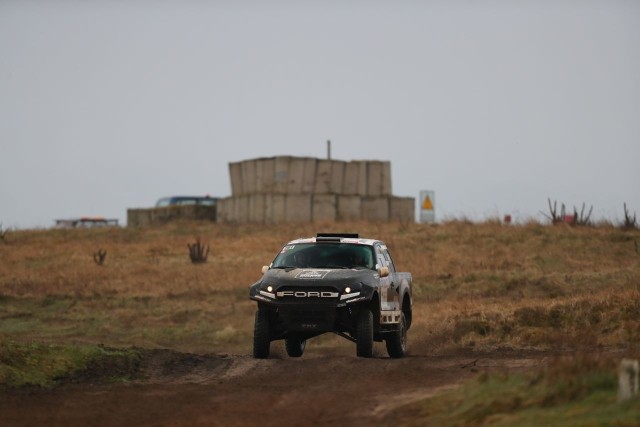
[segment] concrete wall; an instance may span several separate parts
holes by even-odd
[[[364,197],[362,201],[362,219],[368,221],[374,221],[385,222],[389,220],[389,197]]]
[[[338,196],[337,207],[337,219],[340,221],[356,221],[361,219],[362,205],[362,198],[359,196],[346,196],[342,195]]]
[[[279,157],[251,159],[229,164],[232,196],[218,200],[215,207],[195,205],[144,209],[128,209],[127,214],[128,226],[144,226],[162,224],[175,220],[203,220],[224,222],[283,223],[350,221],[413,221],[415,200],[411,198],[394,197],[391,193],[391,166],[389,161],[344,161],[304,157],[278,156]]]
[[[253,159],[228,164],[231,181],[232,196],[218,201],[218,221],[226,222],[282,223],[350,221],[366,220],[371,221],[398,221],[413,220],[415,199],[395,197],[391,195],[391,166],[389,161],[344,161],[303,157],[279,156],[278,157]]]
[[[358,195],[358,188],[359,166],[357,162],[347,162],[344,167],[344,173],[343,182],[340,190],[335,194],[344,195]]]
[[[255,194],[248,196],[232,197],[218,200],[217,207],[218,222],[249,222],[270,224],[288,222],[294,223],[313,222],[356,221],[362,220],[371,221],[414,221],[415,198],[406,197],[383,196],[379,197],[345,196],[330,194],[294,194],[290,195],[270,194]]]
[[[335,222],[337,215],[337,195],[332,194],[313,195],[312,208],[312,222]]]
[[[342,161],[301,157],[279,156],[278,157],[253,159],[229,164],[229,171],[231,182],[232,196],[239,196],[268,193],[283,194],[325,194],[371,196],[375,197],[391,195],[391,185],[390,162],[386,161],[354,161],[346,162]]]
[[[411,197],[390,197],[389,220],[394,221],[411,222],[415,221],[415,199]]]

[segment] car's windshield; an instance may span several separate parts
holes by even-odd
[[[374,263],[373,248],[367,245],[340,243],[326,243],[307,243],[286,245],[276,257],[272,264],[272,268],[285,268],[289,267],[302,268],[357,268],[374,269]]]

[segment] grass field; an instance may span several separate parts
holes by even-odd
[[[474,224],[460,220],[437,225],[364,223],[268,226],[180,223],[157,228],[11,231],[0,245],[0,364],[8,365],[22,351],[39,354],[48,352],[39,346],[71,346],[81,353],[106,348],[168,348],[185,352],[250,354],[255,304],[248,300],[248,286],[259,278],[261,266],[269,263],[284,242],[299,237],[314,235],[318,231],[346,231],[386,241],[399,269],[414,274],[414,321],[410,334],[410,347],[424,354],[441,355],[462,351],[479,353],[496,351],[615,352],[616,357],[640,357],[640,230],[622,230],[611,226],[589,227],[549,226],[536,223],[508,227],[496,222]],[[187,246],[199,237],[212,248],[207,264],[190,264]],[[351,345],[337,337],[324,336],[313,341],[316,347]],[[108,251],[104,265],[95,264],[92,255],[100,249]],[[468,386],[482,388],[496,379],[490,378]],[[505,387],[513,382],[530,380],[506,378]],[[128,364],[132,357],[119,355]],[[78,358],[85,364],[92,356]],[[534,406],[518,405],[529,410]]]
[[[527,426],[637,426],[640,422],[640,404],[637,399],[618,402],[615,358],[589,355],[583,356],[559,358],[544,369],[527,375],[514,375],[504,374],[492,375],[480,374],[473,380],[454,390],[406,406],[404,413],[408,415],[402,421],[398,420],[398,425],[409,426],[424,426],[427,419],[433,426],[469,426],[484,425],[512,427]]]

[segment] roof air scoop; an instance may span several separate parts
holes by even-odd
[[[357,233],[317,233],[317,238],[359,238],[359,234]]]

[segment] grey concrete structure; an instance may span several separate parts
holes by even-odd
[[[383,222],[389,221],[389,197],[364,197],[362,200],[362,219],[374,222],[378,221]]]
[[[315,182],[314,193],[319,194],[327,194],[336,193],[331,190],[332,178],[332,160],[318,160],[316,168],[316,177]]]
[[[390,163],[386,161],[346,161],[284,156],[278,157],[253,159],[229,164],[229,170],[233,197],[254,194],[323,194],[373,196],[391,196],[391,186]]]
[[[389,220],[393,221],[408,222],[413,222],[415,219],[415,199],[411,197],[390,197],[389,216]]]
[[[312,194],[290,194],[286,196],[285,209],[285,222],[310,222],[312,218]]]
[[[414,219],[414,199],[394,197],[391,193],[391,167],[389,161],[348,161],[286,156],[277,157],[252,159],[229,164],[232,196],[218,201],[218,220],[222,222],[245,222],[268,223],[323,221],[349,221],[358,220],[381,221],[404,221]]]
[[[286,196],[281,194],[266,194],[265,213],[265,223],[269,224],[280,223],[285,221],[286,204]]]
[[[344,175],[343,182],[341,190],[336,194],[345,195],[359,195],[358,192],[359,165],[355,162],[350,162],[345,164],[344,171]]]
[[[312,211],[312,220],[315,222],[333,222],[336,220],[337,212],[336,200],[337,196],[333,194],[319,194],[313,196]]]
[[[351,221],[360,220],[362,217],[362,198],[356,195],[350,196],[342,195],[338,196],[337,209],[337,219],[340,221]]]
[[[205,220],[221,222],[283,223],[350,221],[413,221],[415,202],[413,198],[391,196],[391,167],[388,161],[347,161],[302,157],[280,156],[278,157],[252,159],[229,164],[232,196],[218,200],[216,206],[172,206],[164,208],[128,209],[128,226],[144,226],[161,224],[174,220]]]
[[[338,195],[339,194],[343,194],[344,177],[346,165],[346,162],[342,161],[331,161],[331,174],[330,189],[330,193]]]

